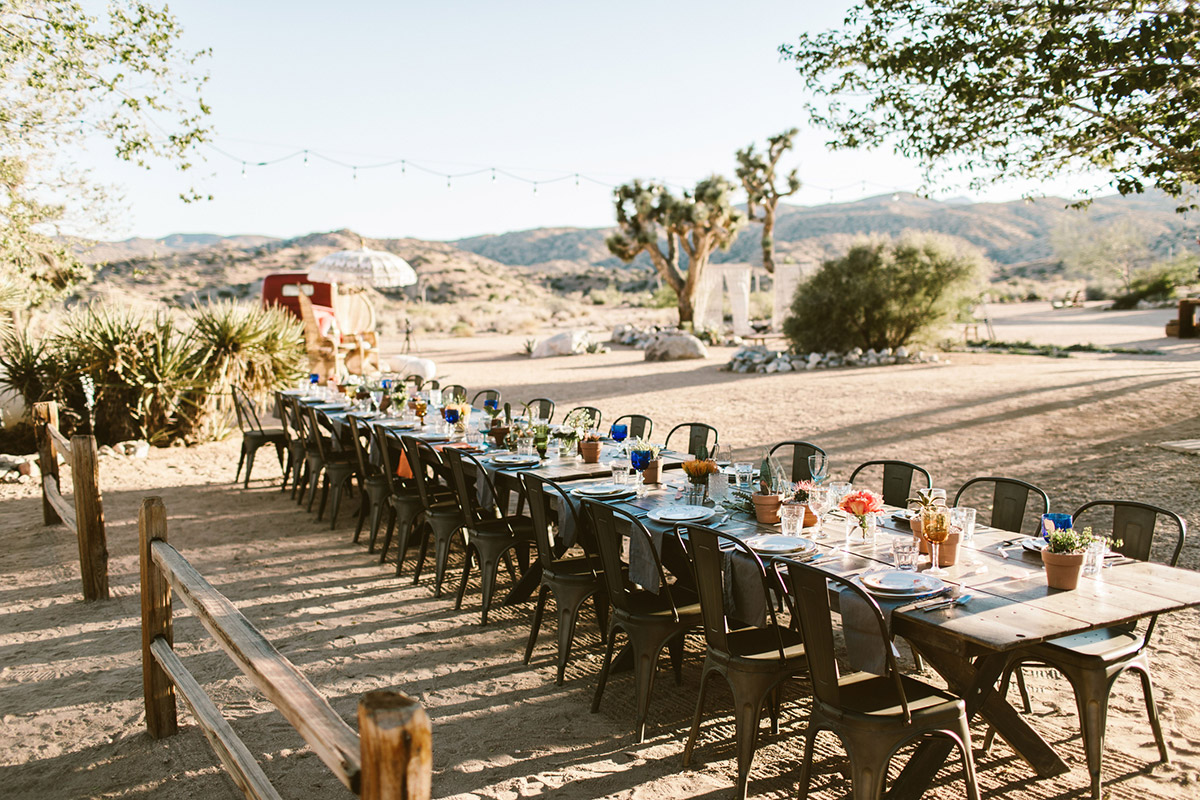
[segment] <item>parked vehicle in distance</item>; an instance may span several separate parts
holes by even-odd
[[[262,291],[262,303],[264,307],[276,305],[286,309],[298,320],[303,320],[298,296],[302,293],[309,298],[321,334],[328,336],[331,332],[341,330],[334,307],[336,288],[334,284],[309,280],[307,272],[283,272],[270,274],[264,277]]]

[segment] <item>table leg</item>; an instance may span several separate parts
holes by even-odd
[[[980,713],[1034,770],[1040,779],[1067,773],[1070,768],[1004,698],[994,691],[996,682],[1007,661],[1007,654],[998,653],[980,657],[973,662],[950,652],[918,643],[918,648],[928,663],[946,680],[951,691],[964,699],[968,720]],[[954,745],[947,739],[928,739],[919,746],[887,794],[890,799],[921,797],[939,768],[943,766]]]

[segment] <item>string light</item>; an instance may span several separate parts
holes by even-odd
[[[357,175],[358,167],[354,167],[352,172],[352,176],[354,180],[357,180]]]
[[[306,169],[309,165],[308,152],[306,149],[304,152],[303,162],[302,166]]]
[[[247,179],[246,165],[246,161],[242,161],[241,178],[243,179]]]
[[[495,168],[491,168],[491,182],[494,183],[496,182],[496,172]]]

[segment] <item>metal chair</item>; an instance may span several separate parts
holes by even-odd
[[[558,641],[556,684],[562,686],[580,610],[588,598],[592,597],[603,643],[606,637],[609,603],[598,565],[598,557],[587,548],[584,537],[580,539],[581,555],[567,555],[565,546],[555,545],[551,529],[552,519],[570,514],[576,531],[582,533],[579,516],[566,493],[557,483],[526,472],[520,475],[529,503],[539,563],[542,571],[539,592],[525,653],[524,664],[530,664],[548,598],[552,593],[556,605]],[[551,503],[551,496],[558,496],[558,510]]]
[[[311,511],[312,498],[316,490],[316,479],[323,472],[324,478],[321,489],[321,497],[317,515],[318,522],[322,519],[331,489],[333,494],[330,521],[330,530],[334,529],[343,491],[353,478],[355,471],[355,466],[349,453],[342,450],[332,425],[322,412],[310,407],[307,410],[319,460],[319,468],[313,472],[309,505]]]
[[[647,715],[659,656],[664,646],[668,647],[674,668],[677,685],[682,683],[683,638],[686,632],[702,624],[701,612],[695,594],[682,586],[668,582],[664,568],[649,533],[638,518],[620,509],[584,498],[583,503],[592,524],[613,614],[610,619],[606,651],[591,709],[592,713],[598,712],[612,662],[617,631],[624,632],[631,646],[634,663],[637,703],[635,734],[637,743],[644,742]],[[630,580],[628,563],[624,559],[623,540],[639,537],[647,551],[652,555],[660,584],[657,594],[640,587]],[[618,529],[617,520],[629,527],[627,533]]]
[[[639,414],[629,414],[618,418],[611,424],[615,425],[626,421],[628,428],[628,436],[631,438],[639,438],[648,440],[652,436],[653,424],[652,419],[647,416]]]
[[[370,542],[373,549],[382,515],[390,490],[390,484],[379,465],[373,463],[369,457],[370,446],[372,437],[370,425],[360,424],[354,415],[348,415],[349,424],[355,457],[361,501],[353,542],[358,543],[365,521],[370,518]]]
[[[253,402],[243,390],[234,385],[232,392],[237,423],[242,434],[241,450],[234,481],[236,483],[245,464],[244,488],[248,488],[252,468],[257,450],[264,445],[274,445],[281,469],[285,469],[284,452],[288,439],[288,434],[282,429],[263,429]]]
[[[418,584],[427,553],[429,541],[433,539],[435,554],[435,575],[434,596],[440,597],[452,539],[462,524],[457,499],[452,495],[448,498],[437,490],[438,483],[433,476],[446,469],[437,451],[427,443],[410,436],[400,436],[422,502],[424,522],[429,526],[423,539],[414,576],[414,584]]]
[[[383,475],[388,484],[388,515],[384,540],[380,550],[380,563],[384,563],[392,540],[393,532],[397,532],[396,576],[401,575],[403,563],[409,547],[412,534],[424,525],[425,508],[415,478],[403,479],[397,473],[401,457],[405,454],[400,432],[378,425],[374,429],[377,447],[380,454]],[[376,538],[374,530],[367,551],[374,552]]]
[[[686,529],[687,551],[691,557],[703,616],[706,652],[693,724],[683,755],[684,767],[689,765],[701,723],[709,678],[719,674],[727,681],[733,696],[738,769],[736,798],[746,798],[749,773],[756,747],[763,704],[770,702],[772,734],[778,734],[779,687],[783,682],[807,669],[803,640],[799,632],[778,623],[770,585],[779,586],[778,576],[772,567],[770,576],[758,555],[739,539],[727,533],[700,526],[688,525]],[[753,626],[731,619],[727,606],[726,550],[748,559],[756,566],[761,582],[762,599],[769,615],[766,626]],[[788,598],[789,612],[795,613]]]
[[[600,429],[602,417],[600,410],[591,406],[579,406],[572,409],[568,413],[564,419],[568,418],[577,411],[583,410],[588,412],[594,422],[596,429]]]
[[[808,481],[813,478],[809,464],[809,457],[816,454],[827,455],[823,449],[811,443],[800,440],[790,440],[778,443],[771,448],[769,455],[775,455],[778,451],[790,449],[791,458],[790,477],[792,482]]]
[[[842,742],[849,758],[854,800],[875,800],[882,797],[889,764],[896,751],[919,737],[934,735],[947,737],[960,749],[968,800],[979,800],[965,703],[953,695],[900,673],[891,646],[887,624],[876,601],[851,580],[802,563],[787,562],[788,576],[801,626],[814,697],[805,735],[805,745],[799,783],[799,798],[808,797],[816,735],[825,730],[833,732]],[[886,662],[884,675],[839,670],[836,658],[830,606],[830,588],[842,589],[842,603],[852,600],[866,604],[874,612]]]
[[[1049,511],[1050,501],[1047,493],[1035,485],[1018,479],[1002,477],[978,477],[969,480],[961,486],[955,495],[953,505],[958,506],[962,498],[972,487],[992,485],[993,489],[990,517],[988,524],[992,527],[1016,533],[1021,533],[1031,495],[1040,502],[1041,511],[1034,509],[1035,518],[1040,521],[1041,515]]]
[[[1100,800],[1102,791],[1102,763],[1108,703],[1113,683],[1127,670],[1140,675],[1150,726],[1163,764],[1171,758],[1163,736],[1154,697],[1146,649],[1158,621],[1156,614],[1150,618],[1143,632],[1136,626],[1118,626],[1051,640],[1014,653],[1000,676],[1000,693],[1006,694],[1012,674],[1016,673],[1026,713],[1031,711],[1028,693],[1020,669],[1023,664],[1031,663],[1048,665],[1063,674],[1072,686],[1076,700],[1093,799]],[[1178,532],[1165,563],[1176,566],[1186,535],[1186,523],[1177,513],[1154,505],[1135,501],[1099,500],[1082,504],[1071,517],[1078,527],[1080,517],[1093,508],[1110,508],[1113,514],[1112,537],[1123,542],[1116,548],[1123,556],[1148,562],[1154,553],[1155,530],[1160,516],[1169,519]],[[994,730],[988,730],[984,743],[985,753],[994,739]]]
[[[854,483],[857,476],[865,470],[874,467],[882,467],[883,472],[882,493],[883,502],[888,505],[902,507],[906,507],[908,499],[913,496],[912,484],[915,475],[920,474],[925,480],[925,488],[932,488],[932,479],[928,470],[909,462],[898,460],[872,460],[861,464],[851,473],[850,483]]]
[[[697,422],[677,424],[668,434],[664,443],[664,449],[670,449],[670,441],[677,432],[686,429],[688,442],[686,452],[694,456],[698,456],[703,448],[709,454],[719,441],[719,436],[716,428],[708,424]]]
[[[444,401],[448,402],[453,398],[460,397],[465,401],[468,395],[466,389],[462,385],[454,384],[451,384],[441,387],[441,395]]]
[[[286,491],[290,479],[292,486],[292,497],[295,497],[296,489],[305,457],[306,445],[303,431],[299,420],[298,399],[278,391],[276,395],[280,418],[286,435],[287,461],[281,486],[281,491]]]
[[[479,408],[483,408],[483,402],[492,401],[499,407],[501,403],[501,395],[500,391],[491,389],[486,389],[480,391],[475,394],[471,402],[472,406]]]
[[[555,407],[555,403],[551,400],[547,398],[534,398],[523,405],[535,419],[544,419],[550,422],[553,418]]]
[[[463,464],[469,460],[475,468],[474,481],[487,481],[492,498],[499,497],[490,477],[481,463],[472,456],[454,448],[445,448],[442,455],[449,467],[460,513],[460,531],[463,536],[465,552],[463,569],[455,605],[456,610],[461,608],[473,560],[478,561],[481,580],[482,604],[482,625],[486,625],[501,559],[505,561],[511,579],[515,582],[516,576],[509,553],[522,545],[528,545],[533,538],[532,520],[524,516],[502,515],[497,506],[486,508],[479,504],[474,484],[467,478]]]

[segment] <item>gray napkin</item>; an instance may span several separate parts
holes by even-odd
[[[890,638],[885,642],[881,639],[874,611],[868,603],[855,593],[842,589],[839,593],[840,610],[849,663],[854,669],[878,675],[886,674],[887,660],[885,647],[890,648],[894,656],[898,656],[898,651]],[[895,608],[913,601],[911,597],[900,601],[881,601],[877,598],[889,631],[891,615]]]

